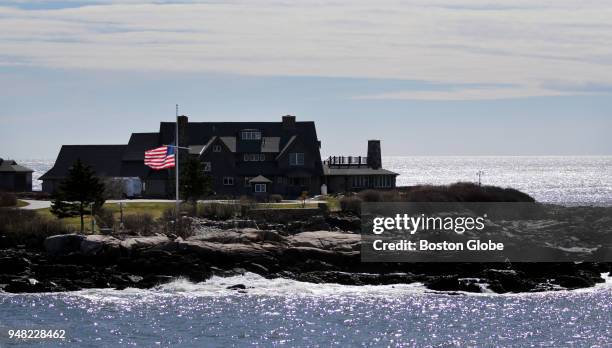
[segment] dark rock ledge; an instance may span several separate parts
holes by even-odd
[[[281,277],[316,283],[335,283],[351,285],[375,285],[422,282],[431,290],[481,292],[490,290],[498,293],[542,291],[590,287],[603,280],[599,274],[610,271],[610,264],[586,264],[551,263],[539,264],[517,263],[508,268],[506,264],[460,263],[401,263],[373,264],[360,262],[360,235],[337,231],[316,231],[284,236],[274,231],[244,228],[237,230],[213,230],[185,240],[179,238],[171,239],[164,235],[118,239],[110,236],[92,235],[60,235],[46,238],[44,252],[21,249],[0,249],[0,288],[7,292],[46,292],[69,291],[87,288],[149,288],[181,276],[196,282],[204,281],[214,275],[231,276],[249,271],[270,278]]]

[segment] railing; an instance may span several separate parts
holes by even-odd
[[[367,166],[367,157],[363,156],[330,156],[328,159],[323,161],[324,164],[330,166]]]

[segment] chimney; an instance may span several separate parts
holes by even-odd
[[[179,136],[179,145],[181,146],[185,146],[188,144],[187,133],[188,117],[184,115],[180,115],[182,116],[178,116]]]
[[[374,169],[379,169],[382,167],[381,150],[380,140],[369,140],[368,142],[367,161],[369,166]]]
[[[296,125],[296,116],[288,115],[284,115],[286,116],[282,116],[282,125],[284,129],[294,129]]]

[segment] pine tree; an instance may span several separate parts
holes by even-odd
[[[58,191],[54,194],[51,208],[51,212],[59,218],[80,216],[81,228],[81,233],[84,233],[84,215],[91,214],[89,209],[91,204],[96,209],[102,206],[105,200],[104,195],[105,186],[95,174],[91,167],[82,163],[80,159],[78,159],[69,170],[67,178],[61,183]]]
[[[212,185],[212,178],[205,174],[202,163],[198,158],[190,157],[183,162],[181,162],[180,179],[180,194],[183,200],[191,202],[195,207],[197,200],[211,193]]]

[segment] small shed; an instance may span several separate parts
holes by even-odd
[[[32,191],[32,176],[33,170],[17,164],[15,160],[4,160],[0,157],[0,190],[15,192],[28,192]]]

